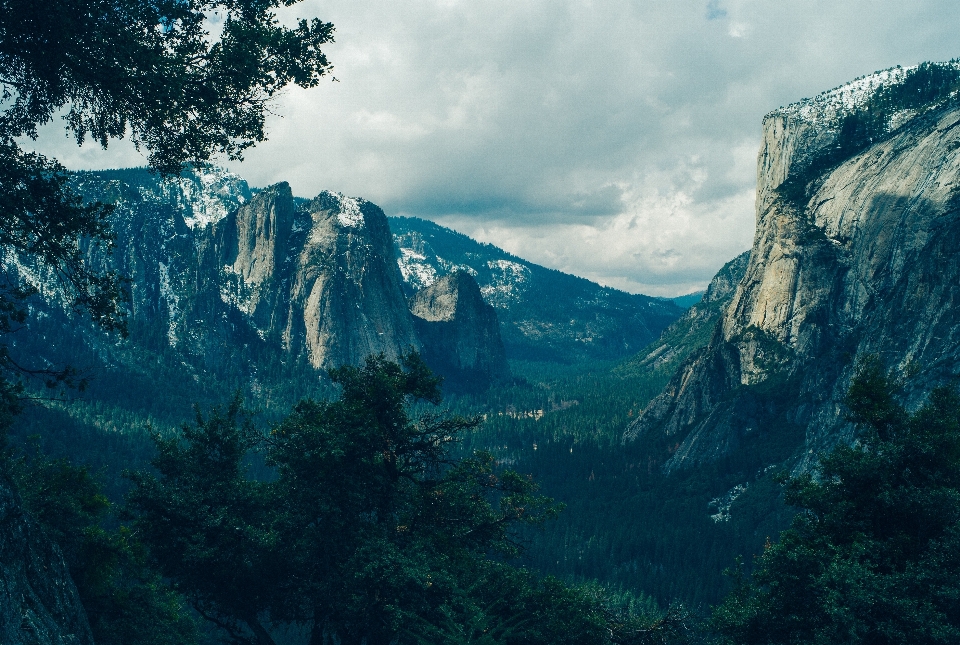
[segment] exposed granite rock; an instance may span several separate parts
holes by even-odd
[[[7,645],[94,645],[88,622],[66,564],[59,549],[47,540],[23,510],[19,498],[0,474],[0,643]]]
[[[910,374],[910,400],[916,402],[934,386],[960,373],[960,144],[960,110],[947,104],[894,127],[887,137],[812,179],[801,193],[781,189],[791,173],[836,136],[822,120],[803,118],[803,107],[774,112],[764,120],[764,141],[758,161],[757,232],[745,275],[706,347],[691,356],[625,434],[626,440],[639,439],[660,450],[666,471],[714,460],[736,451],[759,436],[776,442],[779,435],[800,429],[790,462],[798,469],[809,468],[817,454],[851,437],[852,429],[842,416],[842,402],[860,357],[878,355],[887,366]]]
[[[496,310],[484,302],[477,281],[467,272],[457,271],[437,280],[411,297],[409,303],[423,348],[424,360],[453,386],[478,388],[487,386],[491,382],[509,377],[509,370],[500,333]]]
[[[110,201],[118,205],[112,222],[118,238],[114,254],[95,256],[93,260],[130,278],[132,319],[143,328],[163,328],[170,347],[203,363],[206,369],[217,369],[235,357],[271,354],[302,358],[319,371],[345,364],[360,364],[367,355],[383,353],[391,359],[420,346],[404,296],[391,234],[384,213],[372,203],[327,192],[299,205],[285,182],[251,193],[248,189],[225,191],[237,198],[219,200],[225,178],[205,182],[191,175],[170,185],[135,170],[82,174],[78,184],[88,198]],[[194,191],[173,192],[181,183]],[[205,185],[213,194],[198,193]]]
[[[435,223],[416,218],[390,217],[398,254],[398,261],[408,296],[430,285],[440,277],[456,271],[465,271],[475,278],[485,301],[496,309],[506,353],[511,360],[563,363],[621,359],[636,353],[655,340],[668,325],[678,319],[684,310],[671,301],[638,294],[630,294],[526,261],[490,244],[484,244]]]
[[[306,238],[298,253],[290,288],[291,310],[284,333],[284,344],[293,351],[302,343],[312,364],[319,369],[345,364],[358,364],[368,355],[382,352],[390,359],[420,347],[402,291],[392,238],[385,215],[372,203],[325,192],[309,203],[307,210],[310,220]]]
[[[285,326],[286,309],[277,277],[283,273],[296,213],[296,209],[289,184],[281,183],[262,190],[249,202],[227,217],[217,225],[216,235],[221,248],[217,263],[222,284],[220,288],[222,299],[234,305],[249,318],[256,328],[265,331]]]
[[[707,344],[714,329],[723,312],[732,299],[738,285],[745,273],[750,255],[749,251],[738,256],[724,265],[716,274],[699,302],[689,308],[679,319],[664,330],[657,342],[653,343],[632,362],[629,367],[647,370],[675,369],[680,361]]]

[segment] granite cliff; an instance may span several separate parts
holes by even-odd
[[[448,335],[415,324],[416,317],[410,312],[389,224],[382,210],[371,202],[325,191],[312,200],[293,197],[289,184],[281,183],[254,192],[237,176],[217,168],[187,173],[180,179],[162,180],[141,169],[78,173],[74,184],[86,199],[114,203],[111,225],[117,239],[112,249],[89,248],[91,262],[128,278],[131,339],[119,344],[74,317],[57,295],[56,280],[21,261],[8,262],[8,268],[35,285],[43,296],[32,345],[14,348],[33,361],[54,365],[66,362],[99,370],[106,364],[131,372],[151,372],[149,364],[164,360],[181,365],[197,381],[229,375],[221,387],[240,387],[255,400],[263,384],[283,388],[281,383],[266,384],[265,378],[301,379],[306,373],[359,364],[369,355],[382,353],[391,360],[413,349],[431,354],[433,364],[456,368],[461,378],[469,374],[486,383],[507,374],[494,310],[482,305],[470,309],[461,304],[452,325],[456,339],[452,346]],[[458,355],[445,363],[440,357],[449,349]],[[424,339],[441,346],[425,347]]]
[[[423,348],[424,361],[455,387],[476,389],[486,387],[493,381],[505,379],[510,373],[500,334],[500,328],[495,309],[484,301],[476,281],[468,272],[456,271],[439,279],[410,297],[410,307]]]
[[[222,269],[219,290],[223,301],[236,307],[259,336],[280,343],[285,351],[305,356],[313,368],[324,369],[346,364],[359,365],[367,355],[383,352],[390,360],[409,350],[421,348],[400,285],[400,277],[394,261],[392,238],[383,211],[369,202],[324,192],[298,209],[287,183],[266,188],[218,223],[208,232],[218,250],[218,264]]]
[[[755,240],[744,275],[705,347],[687,358],[664,390],[626,431],[624,439],[645,442],[669,472],[753,449],[760,466],[781,462],[801,470],[809,467],[817,454],[852,436],[852,428],[844,419],[842,402],[859,360],[872,355],[906,379],[909,399],[915,403],[930,389],[960,374],[960,108],[956,102],[957,66],[950,64],[882,71],[812,99],[772,112],[763,121],[763,141],[758,158],[757,221]]]

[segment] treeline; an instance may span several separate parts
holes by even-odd
[[[480,420],[424,408],[441,400],[437,381],[414,353],[398,364],[372,356],[363,368],[345,367],[330,373],[342,392],[335,401],[304,401],[267,433],[257,428],[237,397],[228,407],[201,414],[174,434],[153,434],[156,451],[151,468],[125,474],[131,485],[121,514],[102,493],[90,469],[32,451],[6,450],[3,466],[17,484],[26,507],[65,554],[98,643],[186,643],[202,641],[204,633],[233,642],[273,645],[291,630],[315,645],[334,637],[345,643],[456,643],[477,641],[504,643],[645,643],[694,635],[692,617],[677,609],[659,613],[651,602],[630,593],[607,594],[597,586],[572,586],[507,563],[519,553],[518,528],[551,520],[561,508],[539,492],[533,479],[499,466],[490,454],[479,450],[457,458],[450,451]]]
[[[875,143],[886,138],[899,127],[897,117],[905,116],[909,118],[957,102],[960,89],[960,61],[951,61],[947,63],[925,62],[906,72],[903,81],[881,87],[870,96],[866,102],[839,116],[839,120],[831,125],[837,134],[832,144],[824,148],[801,168],[794,169],[777,191],[789,200],[801,206],[807,195],[808,184]]]
[[[566,514],[531,478],[501,464],[488,451],[454,452],[481,421],[428,407],[440,401],[438,383],[415,354],[398,364],[372,357],[363,368],[346,367],[331,373],[342,394],[328,403],[305,400],[266,433],[258,429],[238,398],[166,436],[155,434],[153,467],[128,474],[131,485],[122,514],[102,493],[90,470],[31,451],[5,449],[2,467],[18,488],[28,510],[63,550],[99,643],[193,643],[215,638],[266,645],[289,642],[446,643],[951,643],[960,636],[960,394],[949,388],[936,390],[922,409],[909,414],[896,399],[898,386],[875,361],[863,365],[848,398],[850,418],[859,424],[858,444],[836,448],[813,473],[791,479],[782,473],[758,479],[737,498],[733,517],[745,516],[782,490],[792,510],[779,519],[786,531],[767,538],[751,569],[735,567],[729,592],[703,586],[692,591],[704,600],[697,613],[673,604],[665,608],[629,589],[629,575],[621,588],[565,582],[517,565],[526,530]],[[552,557],[574,560],[582,578],[604,557],[621,572],[648,568],[647,583],[659,574],[659,593],[692,593],[674,578],[667,552],[655,553],[662,563],[637,561],[633,548],[646,540],[661,545],[681,537],[668,529],[702,513],[695,480],[631,482],[580,466],[568,471],[570,486],[589,490],[598,516],[625,524],[624,532],[571,541],[569,532],[553,556],[545,548],[527,557],[546,570]],[[609,503],[595,486],[606,477],[611,489],[632,489],[627,497],[659,499],[660,523],[630,522],[630,507]],[[721,565],[719,547],[705,548],[710,527],[736,542],[737,525],[704,519],[700,549],[678,554],[703,570]],[[703,474],[704,483],[723,470]]]

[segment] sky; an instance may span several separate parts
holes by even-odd
[[[719,267],[752,245],[757,152],[765,113],[883,68],[960,57],[960,3],[955,0],[603,0],[369,0],[306,0],[282,13],[283,20],[316,16],[336,24],[336,41],[324,50],[336,69],[318,88],[287,90],[274,105],[267,126],[269,140],[246,154],[245,161],[224,164],[257,187],[286,180],[300,197],[331,190],[371,200],[389,214],[430,219],[534,262],[628,291],[668,297],[703,289]],[[145,158],[123,142],[114,142],[106,152],[93,145],[77,148],[57,124],[45,128],[37,147],[75,170],[145,165]]]

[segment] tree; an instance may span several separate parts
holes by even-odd
[[[244,470],[256,435],[240,421],[238,407],[183,428],[180,438],[158,439],[157,475],[137,474],[129,501],[138,518],[136,525],[161,567],[204,615],[228,630],[234,641],[270,645],[269,624],[294,623],[311,625],[311,642],[317,645],[334,634],[342,643],[457,642],[456,625],[484,625],[500,630],[500,643],[601,643],[603,626],[596,603],[557,582],[539,581],[491,558],[518,552],[513,530],[521,524],[536,524],[554,515],[560,508],[538,493],[532,479],[498,467],[491,456],[480,452],[457,460],[450,454],[460,435],[475,428],[479,420],[441,414],[429,406],[439,402],[438,382],[415,353],[396,363],[372,356],[362,368],[348,366],[330,372],[342,389],[339,400],[328,402],[303,401],[263,441],[267,462],[275,468],[275,479],[255,482]]]
[[[22,149],[21,141],[38,137],[38,128],[60,115],[79,145],[89,136],[106,149],[110,140],[127,137],[148,153],[151,168],[165,175],[178,175],[185,164],[202,165],[219,153],[238,160],[245,149],[265,139],[264,125],[270,100],[289,83],[312,88],[332,69],[320,47],[332,41],[333,25],[314,19],[289,28],[279,24],[274,10],[297,0],[0,0],[0,334],[12,333],[27,322],[29,298],[39,290],[50,291],[108,331],[126,332],[121,276],[92,269],[87,259],[113,243],[108,223],[111,206],[86,202],[70,189],[70,174],[56,161]],[[87,473],[64,462],[48,462],[39,457],[31,462],[8,460],[1,466],[15,475],[29,509],[64,550],[99,642],[175,643],[187,638],[191,622],[179,613],[179,600],[146,565],[148,557],[129,532],[104,530],[109,508]],[[23,389],[17,381],[24,374],[43,376],[48,385],[84,383],[70,367],[31,365],[29,356],[20,361],[0,345],[0,430],[5,430],[18,410]]]
[[[818,472],[790,479],[786,485],[786,501],[800,509],[791,528],[783,533],[777,543],[767,545],[750,580],[742,580],[715,612],[715,624],[731,643],[854,643],[893,644],[954,643],[960,639],[960,397],[954,388],[935,389],[924,406],[910,415],[895,398],[895,384],[874,360],[863,365],[847,396],[852,418],[861,425],[856,445],[842,445],[820,461]]]
[[[0,455],[2,470],[15,483],[26,510],[38,523],[46,536],[61,548],[89,621],[95,642],[101,645],[188,645],[196,642],[196,626],[180,596],[173,592],[149,565],[142,545],[126,527],[111,526],[108,521],[113,506],[103,494],[99,483],[86,467],[73,465],[63,459],[49,459],[38,451],[17,456],[9,452]]]
[[[155,434],[158,455],[152,462],[158,474],[131,473],[134,488],[128,498],[128,506],[137,511],[136,532],[147,546],[158,569],[175,583],[199,614],[225,631],[237,642],[273,643],[262,619],[276,591],[275,576],[287,567],[271,559],[275,539],[266,484],[248,478],[245,458],[261,438],[242,408],[240,398],[235,398],[226,410],[214,409],[207,419],[198,412],[194,424],[185,424],[178,436],[167,438]]]
[[[18,140],[38,137],[38,128],[60,115],[79,144],[89,137],[106,148],[110,140],[129,136],[137,147],[148,151],[150,167],[166,175],[178,175],[185,163],[203,164],[219,153],[238,160],[245,149],[266,139],[264,125],[271,99],[289,83],[312,88],[332,67],[319,47],[332,41],[333,26],[317,19],[299,21],[292,29],[278,23],[274,10],[300,1],[296,0],[0,0],[0,251],[7,276],[0,288],[0,334],[20,326],[26,318],[25,300],[37,290],[37,281],[56,280],[66,300],[109,330],[125,329],[119,276],[93,271],[84,261],[86,246],[109,246],[112,240],[107,222],[110,206],[85,203],[69,189],[69,175],[58,162],[21,149]],[[0,367],[30,373],[35,368],[16,364],[5,349],[0,354]],[[55,384],[74,377],[70,370],[44,372]],[[5,382],[9,409],[16,392]],[[34,281],[26,280],[23,265],[32,269]]]

